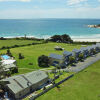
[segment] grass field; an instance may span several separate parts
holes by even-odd
[[[51,90],[42,96],[37,99],[38,100],[100,100],[100,61],[97,61],[97,62],[93,64],[86,69],[76,74],[74,77],[60,85],[60,86],[59,90],[58,88],[55,88]]]
[[[11,52],[17,61],[17,66],[18,64],[19,69],[22,68],[23,68],[24,71],[26,68],[29,69],[40,69],[40,67],[38,67],[38,65],[37,60],[39,56],[43,55],[47,55],[47,56],[51,53],[61,54],[64,52],[62,51],[58,51],[54,50],[54,47],[57,46],[57,45],[63,47],[61,48],[65,48],[65,50],[70,51],[71,51],[75,48],[79,48],[82,46],[80,45],[67,44],[61,43],[49,43],[45,44],[41,44],[29,46],[22,47],[14,48],[11,49]],[[19,53],[23,53],[21,54],[24,55],[25,58],[21,60],[18,59],[18,55]],[[2,53],[6,53],[6,50],[1,50],[0,52]],[[33,63],[33,65],[29,65],[29,63]],[[22,72],[21,73],[23,72],[20,70],[18,70]]]
[[[10,46],[19,45],[23,45],[31,43],[40,43],[42,41],[30,40],[15,40],[11,39],[13,40],[0,40],[0,48],[4,46]]]
[[[100,61],[98,61],[90,66],[86,69],[80,72],[74,76],[74,77],[60,85],[60,88],[55,88],[51,90],[47,93],[37,99],[38,100],[100,100],[100,69],[99,64],[100,66]],[[55,51],[54,48],[56,46],[60,46],[66,50],[68,51],[72,51],[75,48],[79,49],[78,48],[82,47],[82,45],[65,44],[63,43],[49,43],[45,44],[41,44],[28,46],[23,47],[13,48],[12,47],[11,52],[17,61],[18,69],[19,67],[19,73],[17,74],[21,74],[33,71],[33,70],[40,69],[40,68],[37,63],[37,60],[40,55],[44,55],[43,54],[48,56],[51,53],[61,54],[64,52],[62,51]],[[10,46],[18,44],[20,45],[25,44],[32,43],[35,41],[29,40],[0,40],[0,47],[5,46]],[[19,60],[18,58],[18,54],[21,53],[26,57],[22,60]],[[58,79],[60,80],[68,76],[71,73],[67,73],[65,74]],[[6,50],[0,50],[0,53],[6,53]],[[29,63],[33,63],[33,65],[29,65]],[[16,75],[15,73],[14,75]],[[25,100],[27,100],[26,98]]]

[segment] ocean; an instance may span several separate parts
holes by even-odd
[[[0,19],[0,37],[15,37],[24,36],[25,34],[30,37],[31,36],[39,38],[47,38],[54,35],[58,35],[67,34],[71,36],[71,38],[100,38],[100,28],[91,28],[87,27],[87,25],[96,24],[100,24],[100,19]]]

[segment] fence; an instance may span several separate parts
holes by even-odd
[[[74,74],[71,75],[59,82],[48,88],[43,91],[37,95],[35,95],[28,100],[34,100],[42,95],[55,87],[61,84],[67,80],[74,76]]]

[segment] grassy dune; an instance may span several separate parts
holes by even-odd
[[[74,77],[60,85],[60,88],[59,89],[55,88],[51,90],[42,96],[37,99],[38,100],[100,100],[100,61],[99,61],[95,63],[90,66],[86,69],[81,72],[80,72],[74,76]]]

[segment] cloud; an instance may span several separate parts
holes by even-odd
[[[4,10],[0,10],[0,18],[3,19],[21,19],[25,18],[25,19],[29,18],[27,19],[32,18],[100,18],[100,13],[99,15],[100,7],[93,8],[89,7],[80,7],[75,9],[73,8],[64,8],[48,9],[14,9],[10,10],[12,9],[8,10],[10,9]]]
[[[32,0],[0,0],[0,2],[7,2],[9,1],[16,2],[14,1],[19,2],[30,2]]]
[[[74,5],[79,4],[88,0],[68,0],[67,3],[67,5]]]

